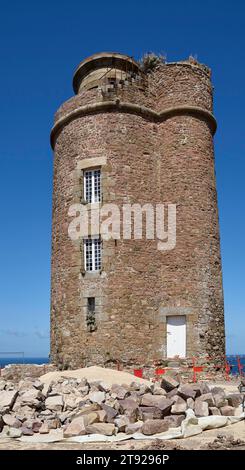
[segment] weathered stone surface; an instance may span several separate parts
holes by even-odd
[[[41,426],[39,430],[39,433],[42,434],[48,434],[49,432],[49,427],[47,422],[44,422]]]
[[[42,423],[43,422],[35,420],[32,425],[32,429],[34,433],[40,432],[39,431],[40,427],[41,429]]]
[[[223,388],[221,387],[215,386],[211,388],[211,392],[213,395],[217,394],[225,396],[225,393]]]
[[[169,392],[166,393],[166,398],[170,398],[169,399],[175,396],[177,396],[178,390],[178,388],[175,388],[173,389]]]
[[[182,414],[186,411],[187,407],[187,404],[185,400],[182,399],[184,398],[178,397],[177,398],[175,402],[172,406],[171,409],[171,413],[174,414]]]
[[[4,390],[0,392],[0,412],[8,409],[12,409],[18,394],[17,390],[7,391]]]
[[[200,383],[193,383],[195,384],[190,384],[190,386],[196,394],[196,398],[200,396],[202,393],[202,385],[201,387]]]
[[[22,436],[22,430],[20,428],[10,427],[8,431],[7,432],[8,437],[13,438],[18,438]]]
[[[102,351],[108,351],[113,360],[121,353],[125,361],[130,361],[136,351],[143,365],[157,357],[159,349],[166,350],[167,335],[165,324],[168,315],[195,313],[186,315],[188,342],[187,356],[198,353],[224,355],[224,329],[219,238],[212,137],[214,123],[207,111],[212,112],[212,86],[208,70],[197,63],[160,64],[147,78],[146,86],[140,88],[136,82],[110,91],[105,89],[100,96],[100,85],[85,89],[84,85],[96,75],[101,76],[105,70],[99,70],[97,58],[94,62],[87,61],[88,74],[80,74],[80,82],[76,88],[77,94],[61,106],[56,115],[57,120],[63,120],[52,134],[55,152],[54,159],[54,190],[52,258],[52,330],[51,353],[52,359],[61,366],[80,366],[86,356],[85,365],[91,363],[102,364],[109,359]],[[167,253],[169,269],[162,269],[166,264],[166,252],[155,249],[156,240],[127,240],[127,251],[124,242],[118,242],[115,249],[114,240],[103,241],[103,273],[90,279],[84,271],[84,258],[79,243],[72,243],[67,234],[67,227],[70,221],[66,211],[70,205],[83,199],[82,169],[91,164],[102,169],[103,204],[116,202],[121,212],[123,202],[130,200],[140,204],[159,200],[161,193],[169,202],[181,201],[181,209],[178,214],[179,237],[175,249]],[[92,291],[96,298],[96,317],[106,321],[99,321],[99,330],[92,335],[86,321],[80,322],[80,315],[86,318],[85,298],[89,296]],[[145,106],[157,112],[181,106],[181,113],[171,115],[171,119],[152,118],[151,112],[143,112]],[[118,101],[131,103],[126,110],[116,104],[97,113],[95,107],[104,105],[103,100],[111,100],[115,94]],[[149,322],[149,312],[155,315],[154,328],[145,329]],[[126,62],[122,70],[131,70],[132,64],[119,59]],[[108,63],[116,67],[116,59],[108,57]],[[86,112],[86,105],[94,105],[94,112]],[[105,160],[103,164],[93,161],[101,156]],[[190,154],[198,156],[189,165]],[[184,107],[193,106],[191,115]],[[136,75],[140,74],[135,63]],[[207,244],[207,232],[211,242]],[[210,258],[210,243],[213,247]],[[77,111],[83,109],[83,116]],[[134,158],[137,154],[137,165]]]
[[[115,425],[110,423],[95,423],[86,427],[86,430],[88,434],[102,434],[110,436],[114,434],[115,432]]]
[[[168,375],[164,375],[161,382],[161,386],[166,392],[170,392],[172,390],[179,387],[179,381],[172,377]]]
[[[118,412],[117,410],[116,410],[112,407],[108,405],[104,404],[101,404],[102,408],[106,413],[106,422],[109,423],[113,423],[115,417],[117,416]]]
[[[41,400],[42,396],[42,395],[41,391],[36,389],[37,388],[34,388],[30,389],[25,392],[20,396],[21,404],[26,405],[31,407],[35,407],[39,405],[39,400]]]
[[[182,414],[178,415],[174,415],[166,416],[164,419],[165,423],[167,423],[170,429],[171,428],[179,427],[184,419],[185,419],[185,415],[181,415]]]
[[[224,392],[222,393],[215,393],[213,396],[214,400],[214,404],[216,407],[220,408],[227,405],[228,404],[228,400],[226,400]]]
[[[187,408],[191,408],[190,409],[194,410],[195,401],[191,398],[188,398],[186,401],[187,404]]]
[[[19,429],[21,429],[23,435],[27,436],[31,436],[35,433],[32,431],[33,430],[25,426],[23,426]]]
[[[233,393],[228,395],[227,394],[228,405],[232,407],[237,407],[242,403],[243,399],[243,395],[239,393]]]
[[[83,416],[84,422],[86,426],[90,424],[92,424],[98,421],[99,421],[98,412],[90,412],[92,413],[84,414]]]
[[[126,427],[130,422],[130,420],[128,416],[117,416],[119,417],[115,418],[114,423],[117,427],[119,431],[120,432],[124,432]]]
[[[66,410],[73,410],[78,407],[79,404],[81,400],[79,397],[67,395],[69,396],[65,397],[64,408]]]
[[[166,423],[164,419],[150,419],[146,421],[145,421],[143,425],[142,424],[141,432],[146,435],[152,435],[154,434],[163,432],[168,430],[169,428],[169,426],[167,422]]]
[[[111,396],[114,398],[120,399],[124,399],[126,396],[128,392],[128,389],[124,387],[117,384],[113,384],[111,387]]]
[[[74,419],[66,428],[64,432],[64,437],[71,437],[75,436],[84,435],[86,434],[86,429],[84,419],[81,415],[81,417]]]
[[[46,408],[53,411],[62,411],[64,402],[63,400],[63,396],[61,395],[54,395],[56,396],[51,396],[47,398],[46,397],[45,404]]]
[[[197,402],[198,400],[208,402],[206,403],[210,406],[215,406],[215,403],[214,398],[212,394],[212,393],[209,392],[209,393],[202,394],[201,396],[197,398]]]
[[[14,428],[20,428],[22,426],[22,422],[15,417],[9,414],[4,414],[2,417],[3,422],[7,425]]]
[[[210,416],[211,415],[221,415],[220,410],[216,407],[209,407]]]
[[[134,423],[130,423],[126,426],[125,431],[126,434],[133,434],[139,432],[141,432],[142,424],[143,426],[143,421],[141,421],[139,420]]]
[[[179,386],[177,394],[185,400],[187,400],[189,398],[195,399],[196,393],[196,391],[191,387],[187,384],[183,384],[185,385],[180,385],[180,388]]]
[[[50,383],[45,383],[42,390],[42,393],[44,397],[47,397],[49,393],[50,392],[52,387]]]
[[[98,421],[101,422],[105,422],[106,418],[107,414],[106,416],[106,411],[102,409],[103,410],[100,410],[96,411],[98,417]]]
[[[54,419],[49,419],[48,421],[49,429],[56,429],[60,427],[60,420],[57,418],[52,418]]]
[[[121,412],[130,415],[133,413],[135,413],[139,406],[137,401],[131,398],[126,398],[123,400],[118,400]]]
[[[35,380],[37,381],[33,382],[33,387],[34,387],[39,390],[42,391],[42,390],[44,386],[44,384],[39,380]]]
[[[159,408],[162,412],[162,415],[167,415],[170,410],[172,403],[173,402],[169,399],[160,395],[156,395],[146,394],[142,396],[141,402],[141,406],[146,406],[155,407]]]
[[[203,400],[196,399],[194,408],[194,412],[197,418],[198,417],[204,417],[209,415],[209,410],[208,403],[205,401],[201,401]]]
[[[152,419],[156,418],[160,419],[163,417],[163,413],[161,409],[160,411],[160,408],[147,406],[140,406],[139,409],[139,416],[141,420],[145,421],[148,419]]]
[[[159,395],[166,396],[167,394],[167,392],[157,383],[155,383],[153,387],[153,394],[155,395]]]
[[[234,416],[235,412],[235,408],[231,406],[227,406],[229,405],[225,406],[224,406],[220,408],[221,415],[226,416]]]
[[[98,385],[98,387],[100,391],[109,392],[111,390],[111,386],[109,384],[104,381],[100,381]]]
[[[210,389],[209,385],[205,382],[199,382],[200,390],[201,388],[201,393],[204,394],[210,393],[211,390]]]
[[[99,391],[89,392],[89,398],[91,402],[99,404],[103,403],[105,400],[105,392]]]

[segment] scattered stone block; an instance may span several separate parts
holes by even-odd
[[[175,428],[180,426],[182,422],[185,418],[185,415],[172,415],[164,417],[164,422],[168,424],[169,428]]]
[[[124,399],[128,393],[128,389],[122,386],[117,384],[113,384],[111,387],[111,389],[110,393],[113,398],[120,399]]]
[[[3,423],[13,428],[20,428],[22,426],[22,422],[12,415],[8,414],[6,414],[2,416]]]
[[[139,409],[139,416],[141,420],[145,421],[148,419],[161,419],[163,416],[163,414],[160,408],[154,407],[140,406]]]
[[[49,427],[47,422],[44,422],[41,426],[39,430],[39,433],[42,434],[48,434],[49,432]]]
[[[179,384],[179,381],[169,375],[164,375],[161,382],[161,387],[167,392],[169,392],[175,388],[178,388]]]
[[[185,400],[187,400],[189,398],[195,399],[196,395],[196,391],[191,387],[187,384],[183,384],[185,385],[180,385],[177,392],[178,395]]]
[[[22,435],[22,430],[20,428],[10,427],[8,431],[7,432],[8,437],[13,438],[20,438]]]
[[[53,396],[48,396],[50,397],[46,398],[45,403],[46,408],[52,411],[58,411],[56,412],[62,411],[64,403],[62,395],[57,395]]]
[[[171,400],[167,398],[160,395],[153,395],[149,393],[144,395],[143,395],[141,399],[141,406],[157,407],[158,408],[162,411],[162,415],[167,415],[171,408],[172,402]]]
[[[232,393],[228,395],[227,395],[226,399],[228,400],[228,405],[235,408],[239,407],[240,403],[241,405],[243,401],[243,395],[239,393]]]
[[[194,410],[194,407],[195,403],[194,399],[190,398],[189,397],[186,401],[187,405],[187,408]]]
[[[105,400],[105,392],[99,391],[93,391],[95,392],[90,392],[88,396],[90,401],[93,403],[100,404],[104,402]]]
[[[105,435],[110,436],[114,434],[116,429],[114,424],[110,423],[95,423],[86,427],[86,432],[89,434],[101,434]]]
[[[102,408],[106,413],[106,422],[109,423],[113,423],[114,419],[118,414],[118,411],[116,410],[112,407],[108,405],[104,404],[101,404]]]
[[[124,432],[127,425],[129,425],[130,421],[129,417],[124,415],[122,415],[115,418],[114,423],[117,427],[119,431],[120,432]]]
[[[23,426],[19,429],[21,429],[23,435],[28,436],[32,436],[34,434],[33,430],[25,426]]]
[[[220,410],[216,407],[209,407],[210,416],[211,415],[221,415]]]
[[[209,406],[215,406],[215,403],[214,398],[211,392],[203,394],[195,400],[199,401],[197,400],[201,401],[205,401]]]
[[[142,424],[141,432],[146,435],[151,435],[167,431],[169,428],[169,426],[167,422],[166,423],[164,419],[150,419],[146,421],[145,421],[143,425]]]
[[[220,408],[221,415],[226,416],[234,416],[235,414],[235,408],[231,406],[227,405]]]
[[[126,434],[133,434],[137,432],[141,432],[142,427],[143,423],[143,421],[139,420],[134,423],[130,423],[126,426],[125,431]]]
[[[186,411],[187,407],[187,405],[186,401],[182,398],[178,396],[175,402],[172,406],[171,409],[171,413],[174,414],[179,415],[177,414],[182,414]]]
[[[209,416],[209,410],[208,403],[205,401],[199,400],[201,399],[196,399],[194,408],[194,412],[197,418],[198,417],[204,417]]]
[[[0,412],[3,412],[7,410],[11,410],[13,406],[18,395],[18,391],[16,390],[8,391],[4,390],[0,392]]]
[[[100,410],[96,411],[98,417],[98,421],[101,422],[105,422],[106,418],[107,414],[106,416],[106,411],[102,409],[103,410]]]
[[[81,415],[81,417],[75,419],[69,424],[67,426],[64,432],[64,437],[70,437],[84,435],[86,434],[86,429],[84,419]]]

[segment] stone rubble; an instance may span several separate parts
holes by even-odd
[[[243,396],[239,393],[232,393],[227,395],[221,387],[210,388],[206,383],[181,384],[178,378],[165,375],[161,382],[149,384],[132,382],[131,384],[116,384],[109,385],[103,381],[87,380],[83,378],[60,378],[44,384],[36,378],[14,382],[0,378],[0,436],[15,438],[37,434],[49,434],[50,430],[59,429],[63,432],[64,438],[93,434],[99,434],[110,436],[122,432],[129,435],[138,432],[142,433],[147,436],[167,431],[171,428],[179,427],[185,418],[185,412],[189,409],[193,409],[197,418],[211,415],[234,416],[237,408],[241,405]]]

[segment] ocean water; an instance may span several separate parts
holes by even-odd
[[[15,364],[48,364],[49,362],[49,358],[47,357],[20,357],[22,356],[16,357],[1,357],[0,355],[0,367],[2,368],[6,366],[6,365]]]

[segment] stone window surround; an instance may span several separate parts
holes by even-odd
[[[167,317],[170,316],[187,316],[187,317],[194,314],[194,313],[191,307],[166,307],[160,306],[159,311],[160,322],[163,323],[167,323]]]
[[[100,167],[101,169],[101,194],[103,200],[103,168],[107,163],[107,156],[99,156],[97,157],[92,157],[80,159],[77,163],[76,170],[76,174],[80,175],[84,170],[92,169]],[[84,254],[84,241],[82,239],[81,248],[82,262],[81,271],[82,277],[94,279],[100,277],[103,270],[97,271],[85,271]],[[95,203],[90,204],[83,201],[83,197],[84,185],[80,183],[81,187],[82,195],[82,199],[81,197],[83,203],[87,204],[88,209],[92,210],[94,205],[102,204],[100,203]],[[102,248],[102,254],[103,252],[103,246]],[[103,267],[103,260],[102,265]]]

